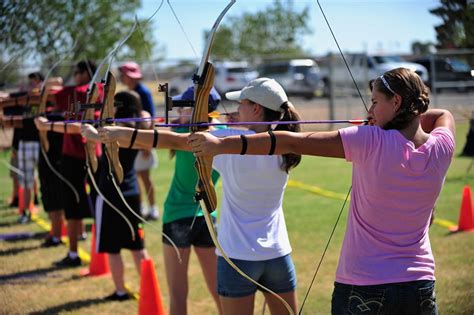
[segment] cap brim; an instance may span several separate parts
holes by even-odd
[[[242,93],[242,91],[238,90],[240,91],[235,91],[227,92],[225,95],[228,100],[237,101],[239,101]]]

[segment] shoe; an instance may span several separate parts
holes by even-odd
[[[64,244],[61,239],[58,240],[57,238],[49,237],[45,239],[45,240],[41,245],[41,247],[47,248],[50,247],[55,247]]]
[[[117,292],[114,292],[114,293],[110,295],[105,297],[104,300],[111,301],[123,301],[130,300],[131,298],[131,296],[127,293],[126,293],[122,295],[117,294]]]
[[[19,203],[18,197],[14,197],[10,203],[9,202],[9,207],[14,208],[18,207]]]
[[[78,241],[83,241],[87,240],[88,235],[87,232],[83,232],[82,234],[78,236]]]
[[[61,260],[54,262],[53,264],[58,267],[74,267],[81,266],[82,264],[80,257],[72,258],[67,253],[66,257]]]
[[[18,220],[19,223],[22,224],[26,224],[30,222],[31,220],[31,213],[27,212],[23,213],[25,214],[22,214]]]
[[[160,214],[157,208],[156,207],[152,207],[151,209],[150,207],[150,211],[148,215],[146,215],[146,220],[153,221],[155,221],[159,220],[160,216]]]

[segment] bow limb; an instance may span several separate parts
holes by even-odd
[[[215,246],[219,250],[221,255],[232,268],[242,276],[265,291],[269,293],[282,302],[289,314],[294,314],[292,308],[284,299],[274,292],[256,281],[246,274],[232,262],[232,260],[228,257],[218,241],[216,232],[210,214],[217,208],[217,199],[211,175],[212,169],[212,157],[196,157],[195,166],[198,176],[198,182],[196,186],[196,200],[199,200],[208,229]],[[195,105],[192,116],[191,123],[200,123],[207,122],[209,117],[208,108],[208,98],[214,82],[215,71],[213,66],[208,61],[215,33],[223,17],[235,2],[235,0],[230,2],[219,16],[213,26],[207,40],[206,46],[199,68],[198,72],[194,79],[195,84],[194,89],[194,97]],[[193,133],[199,131],[206,131],[209,127],[194,126],[189,129]]]
[[[116,125],[113,123],[114,115],[114,96],[116,88],[116,80],[114,75],[109,71],[107,74],[106,84],[104,86],[104,103],[102,108],[100,117],[101,121],[101,126],[111,126]],[[119,184],[122,182],[124,177],[123,170],[119,158],[119,145],[117,141],[105,144],[106,154],[109,164],[110,172],[113,172]]]

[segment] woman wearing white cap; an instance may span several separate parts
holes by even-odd
[[[328,132],[294,134],[287,132],[275,133],[274,138],[264,134],[246,136],[246,138],[230,137],[221,140],[206,133],[197,133],[190,136],[189,142],[197,156],[239,153],[244,146],[250,155],[267,155],[269,150],[278,154],[295,153],[328,157],[343,158],[353,163],[353,184],[348,222],[338,266],[332,299],[332,314],[437,314],[435,291],[434,260],[428,235],[429,225],[435,203],[439,195],[454,152],[455,125],[453,116],[447,111],[439,109],[428,110],[429,91],[417,74],[407,69],[399,68],[385,73],[372,82],[372,104],[369,113],[372,126],[356,126]],[[214,160],[220,157],[233,155],[218,155]]]
[[[288,172],[299,164],[301,156],[294,154],[263,156],[244,156],[246,150],[242,150],[240,155],[217,155],[213,162],[213,168],[221,174],[223,185],[223,197],[221,203],[218,239],[224,251],[241,270],[258,282],[279,295],[296,311],[296,276],[294,266],[290,255],[291,251],[282,206],[283,195],[288,179]],[[224,129],[211,131],[217,136],[222,137],[232,135],[248,135],[256,133],[271,133],[271,123],[277,121],[292,121],[299,120],[299,116],[289,101],[282,87],[274,79],[260,78],[252,81],[241,91],[226,93],[227,98],[239,101],[238,121],[261,122],[269,122],[263,125],[247,125],[248,130]],[[253,314],[255,294],[258,288],[235,271],[218,253],[217,271],[217,289],[224,314]],[[177,138],[172,132],[159,130],[159,135],[144,131],[139,132],[135,143],[141,146],[149,146],[154,142],[159,147],[173,147],[182,150],[191,150],[186,142],[187,134],[180,134]],[[102,130],[102,141],[120,140],[121,145],[129,145],[132,132],[124,130],[119,131],[116,127],[107,127]],[[275,297],[264,291],[265,297],[272,314],[288,313],[285,306]],[[299,124],[278,125],[274,130],[300,131]]]
[[[226,255],[245,273],[253,279],[276,293],[288,303],[296,313],[296,275],[293,262],[290,255],[291,250],[282,207],[283,195],[288,181],[288,172],[299,164],[302,156],[294,154],[259,156],[245,156],[245,146],[238,154],[214,156],[213,168],[219,172],[222,179],[223,193],[220,210],[220,218],[218,232],[218,239]],[[282,87],[274,79],[260,78],[252,81],[240,91],[226,93],[227,99],[239,101],[238,120],[242,122],[269,122],[263,125],[247,125],[248,130],[225,129],[211,132],[219,138],[237,134],[243,139],[248,135],[258,133],[272,134],[272,121],[292,121],[299,120],[299,115],[289,101]],[[218,290],[224,314],[253,314],[255,294],[259,288],[236,272],[218,253]],[[263,292],[272,314],[287,314],[285,306],[271,294]],[[300,131],[299,124],[277,125],[275,130]]]

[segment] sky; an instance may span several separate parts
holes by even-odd
[[[361,1],[339,0],[321,0],[320,2],[342,48],[346,52],[359,52],[401,54],[411,52],[411,43],[415,41],[436,41],[434,26],[441,24],[441,20],[428,12],[439,5],[439,1],[427,0],[367,0]],[[224,0],[178,0],[170,1],[196,53],[192,49],[174,16],[166,1],[152,21],[153,36],[158,43],[165,47],[165,59],[169,60],[190,59],[200,59],[205,44],[203,38],[203,32],[211,28],[215,20],[228,2]],[[305,7],[310,7],[310,17],[309,24],[312,29],[313,33],[304,37],[302,47],[312,55],[324,55],[330,52],[335,52],[337,48],[315,0],[292,0],[294,9],[299,12]],[[223,23],[230,16],[241,16],[245,11],[250,13],[264,10],[274,0],[238,0],[224,18]],[[159,5],[160,0],[142,0],[142,7],[138,12],[139,17],[148,18]]]

